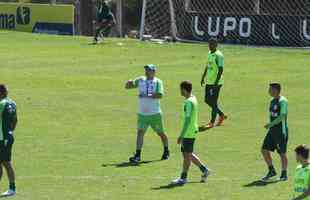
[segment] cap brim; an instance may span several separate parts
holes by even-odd
[[[147,70],[156,71],[156,69],[148,66],[144,66],[144,69]]]

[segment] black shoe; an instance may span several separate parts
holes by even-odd
[[[168,160],[170,155],[169,151],[165,152],[164,152],[162,156],[161,160]]]
[[[266,176],[265,176],[260,180],[266,182],[267,181],[271,178],[277,175],[276,171],[272,170],[268,172]]]
[[[93,40],[93,44],[96,45],[94,44],[98,44],[98,40],[96,36]]]
[[[288,179],[287,173],[283,173],[282,171],[281,177],[280,175],[279,181],[287,181]]]
[[[131,163],[138,164],[141,160],[142,159],[138,156],[134,155],[134,156],[129,158],[129,160]]]

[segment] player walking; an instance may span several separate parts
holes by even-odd
[[[288,132],[287,116],[288,114],[288,102],[285,97],[280,95],[281,89],[281,85],[278,83],[271,83],[269,89],[269,93],[272,98],[269,109],[270,113],[270,122],[264,126],[268,131],[268,132],[263,142],[262,149],[262,154],[265,161],[268,167],[268,171],[267,175],[262,178],[262,181],[268,181],[272,177],[276,176],[276,171],[273,165],[272,160],[271,154],[275,149],[279,154],[281,159],[282,171],[280,178],[281,181],[287,181],[287,169],[288,161],[286,153],[287,152]]]
[[[181,144],[181,150],[183,154],[183,170],[181,174],[180,178],[172,181],[172,184],[181,185],[187,183],[187,177],[188,173],[191,163],[194,163],[201,170],[202,174],[201,182],[206,182],[209,172],[208,168],[202,163],[197,155],[193,153],[195,140],[198,132],[198,103],[196,97],[192,93],[192,83],[188,81],[185,81],[180,84],[181,95],[186,98],[183,108],[184,112],[183,127],[180,135],[177,141],[178,144]]]
[[[161,159],[164,160],[168,159],[169,157],[168,139],[164,131],[162,113],[160,106],[160,100],[164,94],[164,90],[162,81],[155,76],[156,72],[156,66],[151,64],[145,66],[145,76],[140,77],[133,80],[129,80],[126,84],[126,89],[138,88],[139,92],[139,101],[138,126],[136,145],[136,152],[134,156],[129,158],[130,162],[137,163],[141,161],[141,152],[143,144],[144,135],[147,130],[149,126],[160,136],[164,149]]]
[[[207,128],[205,129],[213,128],[214,126],[217,115],[219,116],[218,123],[215,125],[219,126],[223,124],[223,122],[227,117],[221,110],[218,105],[218,100],[221,88],[224,82],[223,80],[224,62],[224,57],[222,53],[217,48],[217,44],[218,44],[216,39],[213,38],[209,40],[209,44],[208,63],[205,69],[201,79],[201,86],[203,87],[206,82],[205,90],[205,103],[209,105],[211,108],[211,119],[208,125],[203,128]],[[205,77],[207,77],[206,81],[205,83]]]

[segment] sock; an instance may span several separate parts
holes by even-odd
[[[187,172],[182,172],[181,177],[181,179],[187,179]]]
[[[281,176],[287,176],[287,170],[282,170]]]
[[[201,172],[204,173],[207,169],[207,167],[203,165],[202,165],[199,167]]]
[[[13,190],[14,192],[16,189],[14,181],[13,183],[10,183],[9,185],[9,189]]]
[[[167,153],[169,152],[169,150],[168,146],[166,147],[164,147],[164,152]]]
[[[213,107],[211,113],[211,121],[210,122],[214,124],[216,119],[217,114],[217,110]]]
[[[137,157],[141,157],[141,150],[136,150],[136,152],[135,156]]]
[[[221,116],[224,116],[224,113],[217,107],[218,114]]]
[[[273,165],[272,165],[268,167],[269,169],[269,171],[275,171],[275,169]]]

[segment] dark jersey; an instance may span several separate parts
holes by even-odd
[[[100,5],[97,11],[97,20],[98,22],[102,22],[104,20],[111,23],[112,22],[114,23],[115,22],[115,18],[112,12],[111,12],[109,7],[104,5],[101,6]]]
[[[0,122],[1,126],[0,131],[0,141],[3,141],[8,139],[9,134],[12,134],[13,128],[14,130],[13,123],[16,121],[17,117],[16,103],[10,99],[9,98],[5,98],[0,101]]]
[[[283,115],[285,115],[285,118],[278,124],[270,128],[271,131],[280,131],[284,134],[287,135],[288,131],[287,118],[288,110],[287,106],[288,107],[287,99],[285,97],[281,96],[279,99],[275,99],[275,98],[271,100],[270,105],[269,112],[270,110],[270,122],[274,121],[277,118],[282,114]]]

